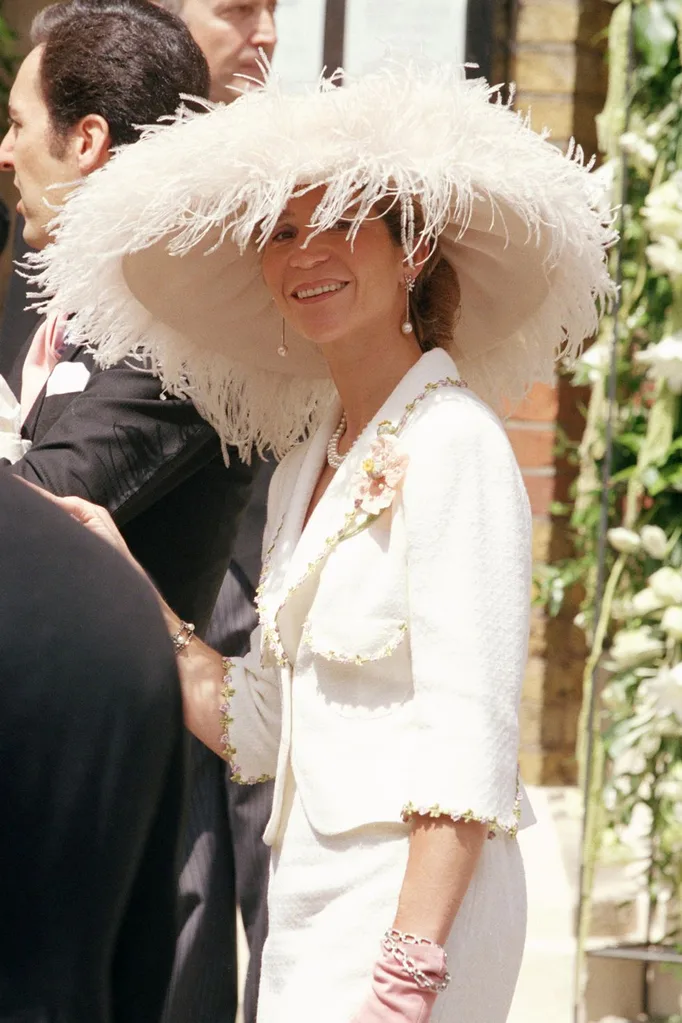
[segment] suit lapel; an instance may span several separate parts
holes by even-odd
[[[302,523],[326,456],[327,443],[339,420],[341,409],[337,401],[313,438],[296,480],[290,502],[264,568],[264,590],[268,607],[267,641],[280,661],[294,662],[306,616],[314,598],[320,571],[329,556],[353,527],[356,519],[355,498],[355,480],[382,425],[386,423],[401,431],[423,397],[442,386],[451,384],[459,376],[454,362],[443,350],[437,349],[424,355],[402,380],[357,439],[314,510],[305,528],[301,531]]]
[[[36,433],[42,436],[59,417],[64,409],[74,398],[74,393],[58,395],[50,399],[50,411],[49,422],[45,421],[45,415],[46,393],[49,381],[49,377],[27,416],[22,429],[22,436],[33,441],[37,440]],[[59,357],[58,365],[79,359],[90,362],[91,358],[81,346],[66,344]]]
[[[6,376],[7,382],[18,401],[20,400],[22,379],[22,374],[24,363],[35,334],[42,324],[43,320],[42,318],[24,341],[17,347],[16,356],[12,361]]]

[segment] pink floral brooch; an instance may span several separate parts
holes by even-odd
[[[363,460],[361,468],[353,478],[355,508],[364,512],[369,516],[375,517],[391,505],[404,477],[409,461],[409,456],[399,451],[397,438],[389,432],[382,432],[371,444],[369,457]]]

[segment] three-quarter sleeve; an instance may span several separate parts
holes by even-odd
[[[263,640],[260,624],[251,634],[249,652],[243,657],[223,658],[223,681],[220,703],[221,735],[222,754],[230,766],[232,780],[239,784],[254,784],[275,778],[282,725],[282,714],[280,670]],[[285,464],[289,459],[284,459],[274,471],[268,491],[267,519],[262,542],[262,556],[263,560],[277,530],[282,512],[283,486],[285,477]]]
[[[405,476],[402,495],[407,535],[409,621],[414,694],[414,713],[409,742],[399,755],[408,758],[410,782],[403,808],[404,819],[420,814],[486,822],[492,832],[516,833],[519,815],[518,778],[518,711],[528,643],[531,561],[531,519],[525,487],[503,427],[490,411],[470,395],[457,395],[432,405],[409,432],[410,463]]]
[[[231,768],[231,780],[239,784],[253,784],[271,779],[275,777],[281,729],[281,691],[276,666],[266,667],[261,656],[260,626],[251,635],[251,649],[243,658],[223,658],[223,683],[220,705],[222,754]]]

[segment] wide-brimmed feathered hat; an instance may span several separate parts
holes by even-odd
[[[550,379],[558,353],[573,356],[594,332],[613,291],[604,256],[614,232],[597,209],[599,197],[578,149],[565,155],[539,135],[482,80],[466,80],[461,68],[395,61],[341,88],[324,81],[307,93],[286,94],[272,75],[262,89],[204,113],[180,112],[174,122],[146,129],[141,141],[118,152],[106,167],[85,179],[57,217],[56,241],[36,258],[37,282],[50,298],[45,308],[71,311],[70,340],[89,344],[105,366],[132,354],[149,358],[170,393],[189,395],[224,440],[246,456],[253,445],[283,454],[315,421],[333,393],[327,366],[316,345],[287,328],[288,357],[278,356],[282,319],[261,277],[258,252],[291,196],[302,187],[327,186],[312,223],[321,232],[343,217],[351,219],[349,241],[379,200],[419,206],[418,235],[409,235],[410,216],[404,216],[406,259],[423,239],[438,241],[460,280],[461,308],[453,324],[451,353],[468,385],[495,408],[518,400],[533,381]]]

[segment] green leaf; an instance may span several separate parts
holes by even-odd
[[[618,444],[626,448],[636,454],[638,453],[644,440],[644,435],[629,432],[624,434],[618,435],[615,439]]]
[[[571,513],[573,505],[563,502],[551,501],[549,510],[552,517],[566,517]]]
[[[610,480],[611,484],[629,481],[636,469],[636,465],[633,464],[611,475]]]
[[[609,755],[612,759],[617,759],[625,752],[631,748],[642,738],[650,732],[650,722],[625,729],[614,729],[614,736],[610,742],[606,742]]]
[[[644,53],[651,66],[658,71],[662,70],[670,58],[672,47],[677,35],[675,20],[666,9],[665,4],[659,0],[650,0],[650,2],[640,4],[635,11],[635,30],[638,48]]]

